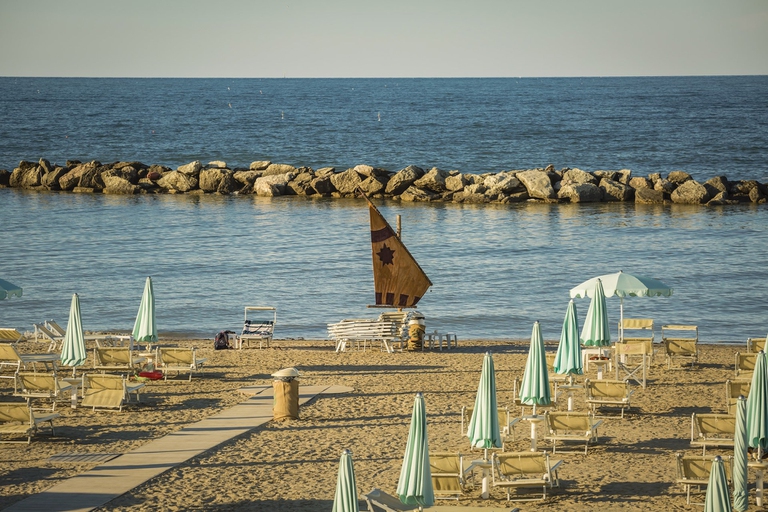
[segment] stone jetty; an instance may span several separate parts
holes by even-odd
[[[586,203],[619,201],[652,204],[676,203],[683,204],[725,205],[744,203],[766,203],[768,185],[752,180],[731,181],[720,175],[699,183],[684,171],[672,171],[665,177],[658,173],[634,177],[629,169],[587,171],[576,168],[555,169],[552,165],[545,168],[502,171],[495,173],[473,174],[442,170],[435,167],[427,171],[413,164],[396,172],[360,164],[344,171],[330,167],[318,169],[255,160],[248,168],[229,168],[224,161],[214,161],[206,164],[196,161],[182,165],[175,169],[159,165],[147,165],[140,162],[119,162],[111,163],[67,161],[65,166],[52,165],[46,158],[37,162],[23,161],[11,172],[0,169],[0,186],[32,190],[114,194],[164,193],[173,194],[250,194],[269,197],[291,195],[318,197],[352,197],[358,187],[371,197],[417,202],[494,203],[504,204],[524,201]]]

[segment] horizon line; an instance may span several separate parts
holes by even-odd
[[[378,80],[385,79],[468,79],[543,79],[606,78],[677,78],[700,77],[761,77],[768,76],[768,73],[743,73],[741,74],[690,74],[674,75],[670,74],[654,75],[566,75],[516,76],[281,76],[164,76],[154,75],[140,76],[118,75],[0,75],[0,78],[52,78],[65,79],[69,78],[76,79],[262,79],[266,80],[295,79],[325,79],[332,80],[337,79],[341,80],[356,79],[374,79]]]

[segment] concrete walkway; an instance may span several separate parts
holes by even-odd
[[[5,511],[49,512],[70,511],[90,511],[103,505],[154,477],[216,446],[272,420],[273,390],[272,386],[258,386],[240,389],[242,393],[253,395],[238,405],[167,435],[64,481],[38,494],[33,495],[10,506]],[[352,388],[341,386],[300,386],[299,404],[304,404],[318,395],[351,392]]]

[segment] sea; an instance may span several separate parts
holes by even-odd
[[[633,177],[682,169],[700,181],[716,176],[768,183],[768,76],[717,76],[711,77],[509,78],[424,79],[286,79],[0,78],[0,169],[12,170],[21,160],[131,161],[175,167],[194,161],[224,160],[230,168],[247,167],[256,160],[341,170],[363,163],[394,171],[410,165],[474,173],[552,166],[597,170],[631,169]],[[366,307],[374,301],[368,210],[363,200],[331,198],[173,195],[114,196],[0,189],[0,277],[24,287],[23,297],[0,301],[0,326],[32,331],[33,324],[52,319],[66,327],[72,294],[80,296],[83,328],[88,331],[126,332],[132,330],[147,275],[153,279],[160,336],[212,339],[219,330],[241,330],[245,306],[277,307],[276,339],[314,340],[327,338],[326,324],[346,318],[374,318],[381,310]],[[675,289],[672,297],[627,297],[623,305],[625,317],[654,319],[658,341],[662,324],[697,324],[701,342],[738,343],[768,334],[768,205],[745,204],[716,207],[622,203],[474,205],[377,200],[377,206],[392,225],[401,216],[404,242],[434,284],[418,305],[430,331],[455,332],[459,339],[526,340],[538,320],[546,340],[558,341],[572,288],[593,276],[622,271],[658,279]],[[618,336],[620,298],[607,298],[614,338]],[[574,299],[581,325],[590,299]]]

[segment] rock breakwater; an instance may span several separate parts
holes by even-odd
[[[0,169],[0,186],[32,190],[116,194],[162,193],[175,194],[251,194],[270,197],[288,195],[334,197],[353,196],[358,187],[375,199],[384,197],[406,201],[438,201],[462,203],[513,203],[525,201],[582,203],[619,201],[652,204],[666,203],[720,205],[747,203],[765,204],[768,193],[768,185],[752,180],[731,181],[724,176],[716,176],[702,183],[683,171],[672,171],[665,177],[658,173],[635,177],[629,169],[588,171],[572,168],[555,169],[552,165],[545,168],[502,171],[496,173],[470,174],[433,168],[427,171],[413,164],[395,172],[363,164],[341,171],[331,167],[316,169],[255,160],[248,168],[229,169],[225,161],[215,161],[204,164],[197,160],[175,168],[134,162],[109,163],[69,161],[63,166],[53,165],[44,158],[37,162],[23,161],[11,172]]]

